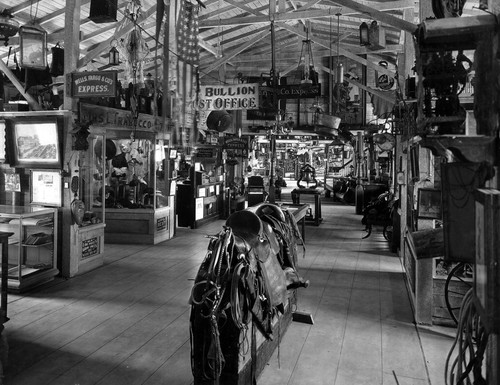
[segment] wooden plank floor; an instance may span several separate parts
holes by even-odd
[[[140,245],[106,245],[105,265],[89,273],[67,280],[60,279],[25,294],[9,294],[8,318],[5,331],[10,347],[5,385],[129,385],[134,384],[157,385],[163,384],[174,385],[191,384],[188,301],[193,279],[204,256],[208,242],[205,234],[217,234],[224,221],[217,221],[195,230],[179,229],[175,239],[154,246]],[[349,385],[378,384],[421,385],[426,384],[439,385],[444,382],[444,364],[455,330],[432,327],[422,328],[415,326],[399,258],[388,250],[387,243],[378,230],[365,240],[360,216],[354,214],[354,207],[337,204],[325,200],[323,207],[323,222],[319,227],[306,225],[306,256],[299,261],[301,274],[312,282],[308,289],[299,289],[298,310],[311,313],[314,319],[314,325],[292,323],[259,380],[260,385],[308,384]]]

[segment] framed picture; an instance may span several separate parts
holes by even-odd
[[[441,190],[433,189],[420,188],[418,191],[417,214],[417,218],[430,219],[442,219],[442,213]]]
[[[46,206],[62,207],[62,177],[60,171],[52,170],[31,170],[30,180],[31,204]]]
[[[5,191],[8,192],[21,192],[20,174],[16,173],[5,173]]]
[[[61,168],[62,164],[62,160],[60,134],[60,129],[57,118],[17,118],[8,120],[8,128],[7,135],[9,143],[9,162],[12,167],[39,168]]]

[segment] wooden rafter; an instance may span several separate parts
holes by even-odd
[[[384,22],[389,25],[398,24],[393,26],[401,30],[402,25],[408,28],[417,27],[411,23],[403,21],[403,24],[399,23],[400,19],[383,12],[398,9],[410,8],[414,6],[410,0],[406,0],[383,3],[373,3],[373,7],[362,5],[354,7],[344,6],[340,2],[336,1],[340,6],[329,0],[323,0],[323,4],[333,5],[333,10],[327,9],[312,9],[309,7],[303,7],[293,11],[287,12],[276,12],[273,20],[280,21],[287,21],[316,18],[325,18],[335,14],[341,11],[343,16],[359,16],[360,13],[370,16],[375,15],[380,16],[380,12]],[[270,21],[270,15],[257,15],[253,11],[254,16],[247,16],[243,15],[236,17],[232,17],[225,19],[220,18],[223,12],[216,15],[207,16],[200,21],[200,28],[207,28],[214,27],[218,25],[243,25],[265,23]]]
[[[133,30],[135,24],[131,23],[123,23],[121,28],[117,28],[117,31],[110,38],[105,41],[101,43],[95,48],[89,52],[82,58],[78,62],[78,69],[84,66],[104,51],[110,49],[110,43],[113,39],[117,39],[123,36],[127,33]],[[156,12],[156,6],[155,5],[142,14],[145,20]]]
[[[340,46],[339,51],[340,55],[345,56],[363,65],[373,69],[377,71],[382,74],[385,74],[392,77],[395,77],[395,73],[392,71],[386,68],[371,62],[341,47]],[[296,27],[290,26],[284,23],[280,23],[279,26],[304,38],[307,36],[303,31]],[[316,44],[328,49],[330,48],[329,42],[325,41],[319,39],[314,37],[312,39],[310,36],[310,40]]]
[[[236,56],[241,52],[247,49],[256,43],[270,34],[270,31],[265,31],[255,36],[249,41],[239,47],[230,53],[227,54],[223,57],[213,63],[204,70],[204,74],[200,74],[200,77],[203,77],[203,75],[211,72],[227,62]]]
[[[338,5],[344,6],[356,11],[360,12],[384,24],[386,24],[407,32],[414,33],[417,29],[417,25],[413,23],[381,11],[374,8],[357,2],[353,0],[323,0],[323,3],[327,4]]]

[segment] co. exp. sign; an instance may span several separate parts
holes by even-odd
[[[271,87],[260,87],[260,94],[263,96],[270,96],[274,93],[276,93],[278,99],[296,99],[311,98],[321,96],[321,84],[291,84],[287,85],[278,85],[276,89],[274,89]]]
[[[250,84],[246,84],[207,86],[200,86],[199,99],[197,105],[197,109],[202,110],[238,110],[259,109],[259,85],[255,82]]]

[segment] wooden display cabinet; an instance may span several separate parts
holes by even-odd
[[[223,211],[223,197],[224,193],[223,188],[223,176],[214,177],[210,180],[204,180],[202,171],[196,171],[192,168],[190,174],[190,178],[181,184],[177,185],[177,193],[178,199],[177,204],[178,226],[196,228],[204,224],[220,218],[220,216]]]
[[[71,228],[63,229],[63,233],[69,232],[70,243],[72,246],[69,251],[69,257],[62,259],[62,274],[66,277],[72,277],[94,269],[104,264],[104,236],[105,220],[102,202],[104,198],[102,187],[104,182],[101,177],[104,170],[104,164],[102,160],[102,154],[104,154],[104,134],[93,128],[88,139],[89,145],[87,151],[80,151],[73,156],[69,166],[71,174],[70,185],[73,200],[77,199],[83,202],[85,209],[85,214],[80,223],[73,219]]]
[[[105,227],[105,243],[142,244],[155,244],[172,238],[175,232],[174,209],[174,200],[170,193],[170,180],[166,171],[168,140],[160,138],[158,134],[151,132],[137,131],[133,139],[129,136],[129,131],[106,129],[106,146],[105,171],[96,183],[100,183],[99,191],[104,190],[104,195],[101,199],[101,203],[104,208],[102,216]],[[120,156],[126,161],[121,168],[117,160]],[[110,149],[115,153],[110,155]]]
[[[0,231],[14,233],[9,239],[8,282],[8,289],[17,292],[25,291],[31,288],[52,280],[60,272],[57,268],[57,258],[58,242],[57,229],[58,217],[56,208],[47,208],[32,206],[16,206],[0,205]]]

